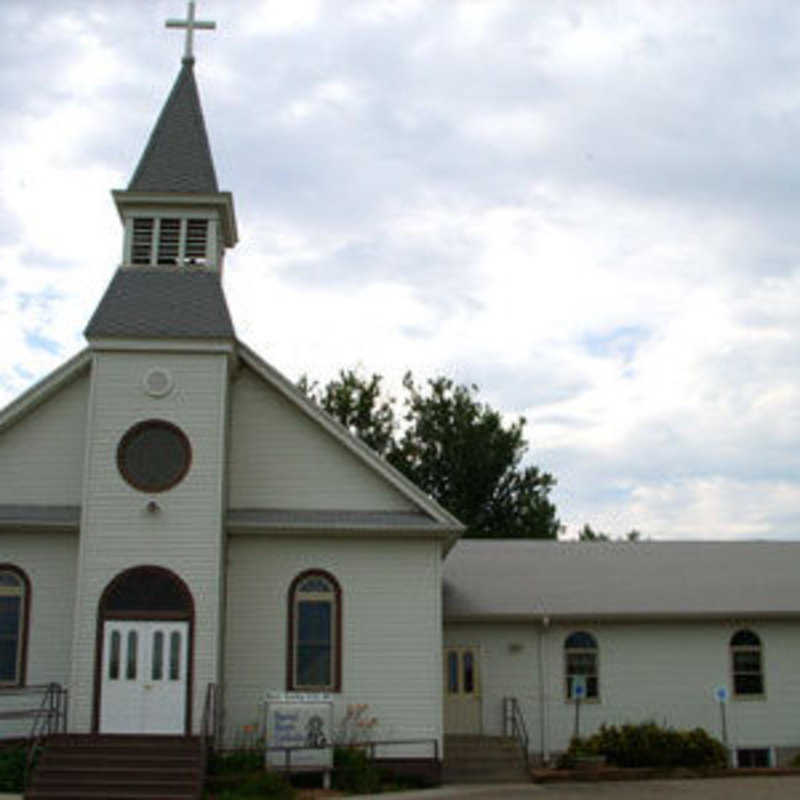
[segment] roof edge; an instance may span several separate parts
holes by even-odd
[[[607,612],[583,612],[572,614],[555,614],[539,612],[450,614],[443,610],[443,623],[513,623],[536,624],[544,628],[550,627],[554,624],[568,623],[572,624],[652,622],[668,623],[673,621],[702,623],[708,621],[728,621],[738,623],[749,621],[766,619],[775,620],[791,620],[800,619],[800,610],[781,610],[775,611],[735,610],[714,612],[669,612],[665,611],[651,612],[625,612],[621,613]]]
[[[453,545],[465,529],[464,525],[432,498],[424,493],[397,470],[379,456],[358,438],[354,436],[340,423],[318,406],[282,375],[261,358],[249,347],[237,339],[237,351],[243,361],[294,405],[318,424],[368,466],[378,473],[403,495],[427,513],[441,526],[453,534],[449,539]]]
[[[89,369],[91,358],[90,348],[85,348],[77,354],[40,380],[21,395],[0,411],[0,433],[12,426],[22,418],[33,411],[57,392],[74,381],[85,371]]]

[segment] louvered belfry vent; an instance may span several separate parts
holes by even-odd
[[[188,219],[186,228],[185,251],[185,259],[190,263],[195,264],[206,264],[207,258],[208,219]]]
[[[131,261],[135,264],[150,264],[154,222],[154,218],[134,218],[131,247]]]
[[[174,265],[179,262],[180,246],[181,220],[176,218],[162,218],[159,225],[158,246],[157,263],[160,265]]]
[[[165,217],[134,217],[130,229],[130,248],[129,263],[134,265],[165,266],[214,266],[213,252],[214,248],[209,246],[211,224],[208,218]]]

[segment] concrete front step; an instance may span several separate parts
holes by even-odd
[[[446,736],[444,746],[443,780],[448,783],[517,783],[531,780],[530,779],[520,747],[516,740],[505,737],[471,736]]]

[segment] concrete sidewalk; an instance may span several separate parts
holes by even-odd
[[[359,800],[431,800],[463,798],[471,800],[643,800],[739,800],[795,800],[800,797],[800,776],[747,777],[683,780],[664,780],[539,784],[455,785],[432,790],[361,796]]]

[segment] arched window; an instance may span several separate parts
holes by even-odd
[[[0,564],[0,685],[23,685],[25,677],[25,656],[30,596],[29,584],[27,578],[21,570],[10,565]]]
[[[339,691],[341,686],[341,593],[337,582],[331,575],[323,571],[314,570],[305,572],[295,578],[289,590],[289,637],[288,690]]]
[[[598,670],[598,649],[596,639],[587,632],[579,631],[571,634],[567,637],[564,644],[565,658],[565,686],[567,699],[573,699],[580,696],[581,692],[576,692],[576,687],[583,686],[583,699],[599,699]]]
[[[753,632],[749,630],[739,630],[730,639],[731,662],[733,681],[733,696],[751,696],[764,694],[764,686],[761,643],[759,637]]]

